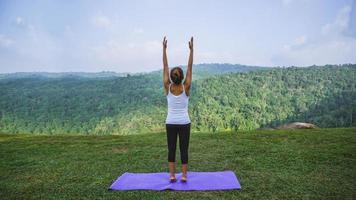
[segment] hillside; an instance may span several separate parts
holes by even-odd
[[[194,71],[190,105],[190,113],[193,131],[208,131],[251,130],[263,127],[272,127],[284,123],[294,121],[301,121],[314,123],[320,127],[347,127],[356,125],[356,65],[328,66],[317,66],[305,68],[276,68],[265,70],[254,70],[242,73],[232,72],[232,66],[224,65],[218,74],[218,67],[211,66],[204,71],[204,65],[200,65]],[[60,134],[64,133],[79,134],[130,134],[163,131],[166,112],[166,101],[162,85],[162,76],[160,72],[149,73],[108,78],[68,76],[53,78],[44,77],[40,78],[29,77],[15,78],[5,78],[0,81],[0,131],[7,133],[27,133]],[[194,77],[200,75],[199,79]]]
[[[167,172],[166,153],[166,138],[164,133],[156,133],[141,135],[119,136],[66,136],[62,135],[54,136],[12,135],[0,134],[0,193],[1,199],[177,199],[330,199],[356,199],[356,187],[355,183],[356,175],[356,128],[343,128],[339,129],[264,131],[239,132],[214,134],[208,133],[195,133],[191,135],[189,171],[214,171],[231,170],[235,172],[241,183],[243,190],[199,192],[183,192],[165,191],[161,192],[143,191],[130,191],[120,192],[107,190],[112,181],[125,172]]]

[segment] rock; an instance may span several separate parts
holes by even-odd
[[[310,129],[319,128],[315,125],[310,123],[297,122],[295,122],[293,123],[281,125],[275,128],[278,129]]]

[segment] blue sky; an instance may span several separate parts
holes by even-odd
[[[141,0],[113,1],[103,0],[99,1],[81,0],[36,0],[30,1],[0,0],[0,73],[24,71],[47,71],[51,72],[68,71],[85,71],[92,72],[101,71],[132,72],[150,71],[162,68],[162,55],[161,40],[165,34],[168,39],[168,54],[170,67],[187,63],[188,55],[188,41],[191,35],[195,37],[195,63],[235,63],[265,66],[301,66],[331,64],[356,63],[356,0],[247,0],[243,1],[233,0],[205,0],[187,1]]]

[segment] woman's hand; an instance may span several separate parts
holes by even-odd
[[[189,49],[192,50],[193,50],[193,37],[191,37],[191,40],[189,42]]]
[[[164,50],[167,49],[167,44],[166,35],[163,40],[163,48]]]

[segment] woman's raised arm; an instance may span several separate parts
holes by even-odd
[[[169,72],[167,56],[166,52],[167,46],[167,42],[166,37],[164,37],[163,42],[163,82],[166,93],[167,95],[168,91],[170,82],[169,77]]]
[[[189,43],[189,47],[190,51],[188,63],[187,67],[186,78],[184,84],[185,90],[187,95],[189,96],[189,94],[192,78],[192,73],[193,57],[193,37],[191,37],[191,39]]]

